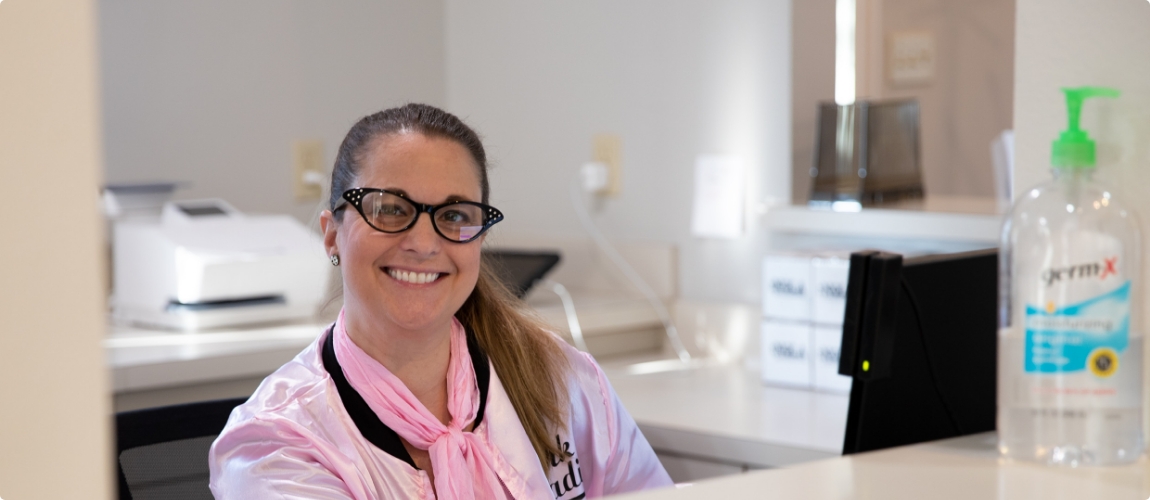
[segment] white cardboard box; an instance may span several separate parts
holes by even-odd
[[[811,321],[811,258],[807,256],[788,254],[771,254],[763,258],[762,281],[763,313],[766,318],[799,321]]]
[[[816,257],[811,260],[812,276],[812,321],[817,324],[832,325],[839,325],[843,323],[845,314],[846,293],[849,271],[849,258],[833,257]]]
[[[811,355],[814,367],[813,372],[813,385],[816,390],[840,393],[849,393],[852,381],[850,377],[839,375],[838,370],[841,348],[842,326],[814,325],[813,330],[813,351]]]
[[[765,383],[792,387],[809,388],[812,382],[811,345],[811,325],[806,322],[789,322],[766,319],[762,323],[761,333],[762,363],[762,378]]]

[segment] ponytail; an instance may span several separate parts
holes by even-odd
[[[544,323],[521,310],[520,303],[493,274],[484,262],[474,291],[457,313],[457,317],[475,336],[479,344],[489,357],[544,469],[550,470],[550,456],[563,456],[554,437],[553,431],[565,425],[569,405],[565,377],[570,366],[556,336],[548,332]]]

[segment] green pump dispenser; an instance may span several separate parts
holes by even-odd
[[[1092,97],[1117,97],[1121,94],[1117,90],[1101,87],[1062,88],[1065,93],[1068,111],[1069,126],[1052,145],[1052,165],[1056,167],[1089,168],[1095,166],[1095,143],[1079,125],[1082,104],[1085,99]]]

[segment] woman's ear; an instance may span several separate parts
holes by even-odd
[[[334,214],[329,210],[324,210],[320,216],[320,226],[323,234],[323,238],[326,254],[330,256],[339,254],[339,252],[336,241],[337,232],[339,224],[335,219]]]

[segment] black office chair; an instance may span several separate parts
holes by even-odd
[[[247,399],[247,397],[201,402],[121,412],[116,415],[117,447],[116,456],[119,496],[120,500],[176,500],[213,499],[209,486],[208,451],[215,438],[223,429],[232,410]]]
[[[557,251],[535,250],[483,249],[482,256],[485,262],[500,280],[513,294],[522,299],[532,287],[557,265],[560,260],[560,255]]]

